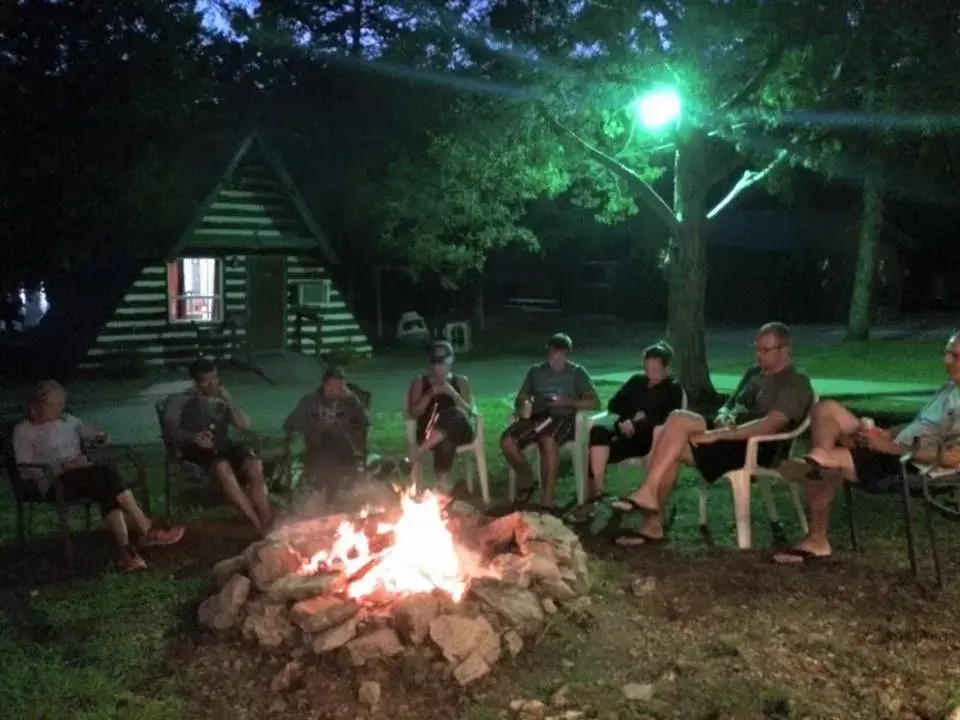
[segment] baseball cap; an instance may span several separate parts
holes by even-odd
[[[439,363],[452,364],[454,357],[454,353],[452,345],[446,341],[437,341],[428,346],[428,355],[429,359],[432,364],[441,364]]]
[[[345,370],[339,366],[332,366],[327,368],[322,377],[322,382],[327,382],[328,380],[335,379],[346,380],[346,375]]]
[[[554,333],[548,342],[547,347],[567,352],[571,352],[573,347],[572,339],[566,333]]]

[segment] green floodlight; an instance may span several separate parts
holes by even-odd
[[[673,122],[679,117],[682,107],[682,101],[678,92],[672,88],[663,88],[652,90],[639,97],[633,104],[633,108],[643,126],[651,130],[658,130]]]

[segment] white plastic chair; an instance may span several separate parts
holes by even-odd
[[[785,480],[777,469],[758,466],[758,455],[760,444],[792,440],[787,457],[795,457],[799,438],[808,430],[811,420],[809,413],[802,423],[791,432],[749,438],[747,442],[746,462],[742,468],[728,472],[713,484],[718,484],[725,479],[730,483],[734,498],[734,508],[738,547],[743,550],[751,548],[752,536],[750,509],[751,484],[754,477],[758,479],[770,522],[779,524],[779,514],[771,491],[770,480]],[[791,498],[804,534],[808,532],[809,528],[799,486],[794,483],[789,483]],[[699,523],[702,531],[707,528],[707,501],[710,485],[701,477],[699,483]],[[815,393],[811,408],[820,400]]]
[[[458,446],[456,450],[457,456],[473,453],[477,470],[482,498],[486,507],[490,504],[489,483],[484,438],[484,424],[482,416],[475,414],[475,436],[473,442]],[[416,430],[417,420],[407,417],[406,422],[406,431],[408,448],[411,452],[417,447]],[[473,465],[468,458],[465,468],[465,474],[468,492],[474,493],[474,480]],[[415,466],[413,480],[418,488],[422,486],[422,462]],[[404,395],[404,408],[407,403],[407,397]]]
[[[589,417],[586,422],[586,427],[581,439],[583,447],[578,451],[584,456],[585,469],[589,470],[589,436],[593,426],[600,422],[604,421],[612,414],[605,411]],[[628,458],[615,465],[630,467],[648,468],[649,454],[645,456]],[[584,472],[582,482],[578,487],[578,504],[584,504],[589,492],[589,477],[588,472]],[[685,411],[688,407],[688,399],[684,390],[682,397],[681,409]],[[662,427],[663,426],[657,426],[654,430],[654,439]]]
[[[586,455],[579,450],[584,446],[589,435],[587,411],[577,411],[575,418],[574,439],[558,448],[558,454],[566,453],[571,455],[578,497],[579,499],[583,491],[586,480]],[[538,443],[533,443],[523,451],[531,465],[536,482],[540,483],[540,455]],[[517,491],[517,479],[515,471],[511,468],[509,473],[508,490],[508,498],[511,503],[516,499]],[[513,414],[510,418],[511,423],[517,420]]]

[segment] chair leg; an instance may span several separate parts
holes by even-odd
[[[749,474],[741,469],[727,474],[733,492],[735,517],[738,547],[742,550],[750,549],[752,540],[751,534],[750,497],[751,490],[750,485],[751,478]]]
[[[166,459],[164,466],[164,478],[165,500],[165,514],[168,519],[171,518],[171,470],[172,470],[169,459]]]
[[[761,476],[758,479],[765,506],[770,523],[779,525],[780,521],[779,515],[773,495],[770,483],[767,477]]]
[[[708,517],[707,506],[709,487],[708,483],[702,478],[699,478],[699,523],[701,530],[705,530],[708,526]]]
[[[912,505],[910,496],[909,483],[901,475],[902,502],[903,507],[908,554],[912,572],[916,580],[919,581],[919,570],[916,546],[916,536],[913,519]]]
[[[474,492],[474,470],[473,463],[467,458],[466,458],[464,470],[467,490],[472,495]]]
[[[942,571],[942,566],[940,553],[935,530],[934,519],[934,510],[930,504],[926,503],[927,507],[926,512],[926,523],[934,564],[936,586],[938,590],[942,590],[944,586]]]
[[[798,483],[791,482],[789,485],[790,495],[797,514],[798,521],[805,536],[809,534],[809,525],[800,491],[800,487]]]
[[[845,485],[846,505],[846,510],[850,536],[851,546],[855,554],[859,554],[861,550],[861,545],[859,540],[855,514],[854,499],[853,488],[849,485]]]
[[[69,524],[69,508],[61,504],[57,504],[57,509],[62,538],[64,543],[66,561],[69,568],[74,568],[74,555]]]
[[[485,506],[489,506],[490,502],[489,481],[485,451],[485,447],[481,446],[475,449],[474,454],[477,467],[478,478],[482,497]]]
[[[517,494],[517,474],[511,467],[508,474],[508,500],[511,504],[516,500]]]
[[[21,551],[25,550],[26,542],[26,533],[23,503],[19,502],[16,503],[17,517],[17,535],[19,546]]]

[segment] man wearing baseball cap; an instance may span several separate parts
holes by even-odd
[[[516,419],[504,432],[501,438],[501,447],[506,459],[518,476],[518,503],[528,503],[538,487],[531,468],[524,455],[524,450],[534,443],[538,445],[541,457],[541,506],[546,509],[553,509],[558,467],[558,448],[574,439],[577,410],[599,410],[600,402],[596,389],[587,371],[581,366],[568,360],[573,347],[571,338],[563,333],[556,333],[547,342],[547,361],[529,368],[515,400]]]

